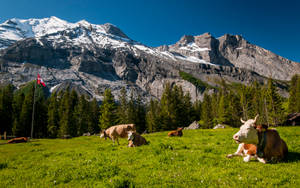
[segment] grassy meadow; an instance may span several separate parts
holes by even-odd
[[[300,187],[300,127],[279,127],[277,129],[283,139],[287,142],[290,153],[286,161],[274,164],[264,164],[254,161],[246,163],[239,157],[227,160],[226,155],[235,152],[238,146],[232,139],[232,135],[238,130],[229,128],[220,130],[184,130],[183,138],[167,137],[167,132],[163,132],[144,135],[151,144],[134,148],[127,148],[127,139],[120,139],[120,145],[113,145],[112,141],[101,139],[95,136],[85,137],[79,137],[71,139],[35,139],[28,143],[14,144],[0,144],[0,187],[121,187],[272,187],[276,186],[291,187]],[[1,139],[0,143],[5,143]]]

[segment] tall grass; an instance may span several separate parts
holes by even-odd
[[[128,148],[126,139],[120,140],[120,145],[115,145],[109,140],[101,140],[97,136],[75,138],[66,140],[58,139],[47,139],[33,140],[29,143],[0,145],[0,187],[51,187],[55,186],[64,187],[173,187],[270,187],[278,186],[293,187],[300,186],[300,127],[282,127],[277,129],[282,137],[287,143],[290,151],[289,158],[284,162],[273,164],[264,164],[254,161],[246,163],[240,158],[227,159],[225,156],[236,151],[238,145],[232,141],[232,136],[238,129],[208,130],[184,130],[184,137],[167,137],[167,132],[144,135],[151,144],[134,148]]]

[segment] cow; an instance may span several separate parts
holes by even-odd
[[[257,149],[256,145],[252,144],[250,144],[240,143],[237,150],[234,154],[229,154],[225,157],[230,158],[237,156],[242,156],[244,161],[244,162],[248,162],[253,158],[259,160],[257,157],[256,152],[257,154]]]
[[[284,140],[282,140],[277,131],[278,130],[273,129],[269,129],[265,126],[261,125],[262,126],[257,126],[256,123],[258,116],[258,114],[254,119],[250,119],[246,121],[242,120],[240,121],[244,124],[240,127],[240,129],[237,133],[233,135],[233,139],[238,143],[250,144],[254,144],[257,148],[256,155],[258,160],[263,163],[266,163],[270,161],[279,161],[283,159],[287,156],[288,150],[288,148]]]
[[[29,140],[29,138],[25,137],[17,137],[19,138],[14,138],[10,140],[7,142],[8,144],[15,143],[22,143],[30,141]]]
[[[111,127],[107,129],[102,131],[100,135],[100,138],[105,138],[105,141],[107,138],[111,139],[115,144],[115,139],[117,142],[119,146],[119,144],[118,137],[122,138],[126,138],[128,135],[128,131],[136,131],[136,128],[134,124],[124,124],[120,125],[116,125]]]
[[[135,132],[131,131],[129,131],[128,134],[128,140],[129,142],[128,147],[134,147],[143,145],[148,144],[148,143],[144,137]]]
[[[168,134],[169,137],[174,136],[181,136],[179,137],[183,136],[183,131],[182,133],[183,128],[177,128],[177,130],[172,131],[171,130]]]

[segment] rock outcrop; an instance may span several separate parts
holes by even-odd
[[[124,86],[129,94],[134,89],[145,101],[153,97],[159,98],[162,94],[163,86],[166,82],[181,85],[185,92],[190,92],[193,100],[201,99],[203,91],[199,91],[193,84],[181,78],[179,71],[186,72],[208,84],[214,86],[218,85],[217,80],[224,79],[228,82],[234,82],[246,84],[256,81],[263,84],[268,76],[281,80],[288,80],[296,73],[300,74],[300,63],[293,62],[248,42],[240,36],[227,34],[219,38],[214,38],[209,32],[199,36],[184,36],[174,45],[166,45],[155,48],[148,47],[138,42],[132,40],[118,28],[110,24],[96,25],[83,21],[75,23],[69,23],[52,16],[51,18],[22,20],[16,19],[11,19],[0,25],[0,64],[0,83],[13,83],[17,87],[36,78],[37,72],[41,75],[50,91],[57,91],[67,88],[71,88],[81,93],[95,97],[100,100],[105,89],[110,88],[116,97]],[[283,83],[279,88],[285,88]]]

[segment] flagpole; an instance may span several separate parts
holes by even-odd
[[[37,85],[35,80],[34,85],[35,83],[34,92],[33,107],[32,116],[31,131],[31,138],[33,138],[33,134],[34,120],[35,106],[35,97],[36,89]]]

